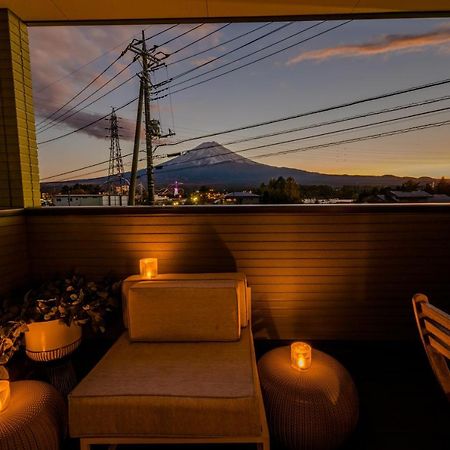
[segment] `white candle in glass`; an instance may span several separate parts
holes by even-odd
[[[311,346],[303,342],[296,342],[291,345],[291,367],[295,369],[300,371],[309,369],[311,367],[312,359],[311,355],[312,351]]]
[[[144,259],[140,259],[140,276],[145,279],[149,279],[154,278],[158,275],[158,263],[157,258],[142,258]]]

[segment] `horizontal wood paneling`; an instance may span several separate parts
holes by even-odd
[[[22,211],[18,211],[0,210],[0,301],[3,296],[7,296],[13,291],[22,287],[26,286],[29,279],[29,262],[27,254],[27,244],[26,219]]]
[[[427,293],[437,304],[449,306],[450,284],[450,207],[404,205],[397,207],[273,207],[148,209],[106,208],[58,208],[26,211],[30,261],[34,277],[48,277],[56,272],[78,268],[91,276],[100,276],[111,269],[123,277],[136,272],[140,257],[159,257],[160,272],[195,272],[240,270],[246,273],[253,292],[253,312],[256,337],[282,339],[367,339],[412,337],[415,332],[411,309],[411,296],[420,291]],[[5,223],[6,228],[16,236],[15,228]],[[5,243],[5,250],[11,251],[11,247]]]

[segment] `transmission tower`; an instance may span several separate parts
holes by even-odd
[[[108,126],[110,141],[110,154],[108,174],[107,184],[109,199],[109,204],[111,204],[111,195],[115,195],[117,191],[119,194],[119,204],[122,205],[122,197],[124,174],[124,170],[121,152],[119,133],[118,119],[113,107],[111,114],[108,120],[109,122],[109,128]],[[119,189],[115,189],[115,182],[119,184]]]

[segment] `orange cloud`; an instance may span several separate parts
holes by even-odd
[[[450,43],[450,26],[445,26],[424,34],[408,35],[385,35],[374,41],[356,45],[343,45],[305,52],[293,57],[286,62],[286,66],[297,64],[303,61],[311,60],[321,62],[328,59],[335,58],[360,57],[386,54],[396,52],[413,52],[421,51],[430,46],[439,46]]]

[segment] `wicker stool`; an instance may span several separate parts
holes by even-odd
[[[66,420],[66,408],[62,396],[49,384],[38,381],[19,381],[10,383],[11,393],[11,399],[8,407],[0,415],[0,450],[59,450],[59,443],[65,432]]]
[[[280,347],[265,354],[258,363],[261,384],[271,435],[288,449],[319,450],[335,449],[340,446],[355,428],[358,417],[358,399],[356,389],[351,377],[344,367],[332,357],[313,348],[311,369],[300,372],[290,367],[290,347]]]

